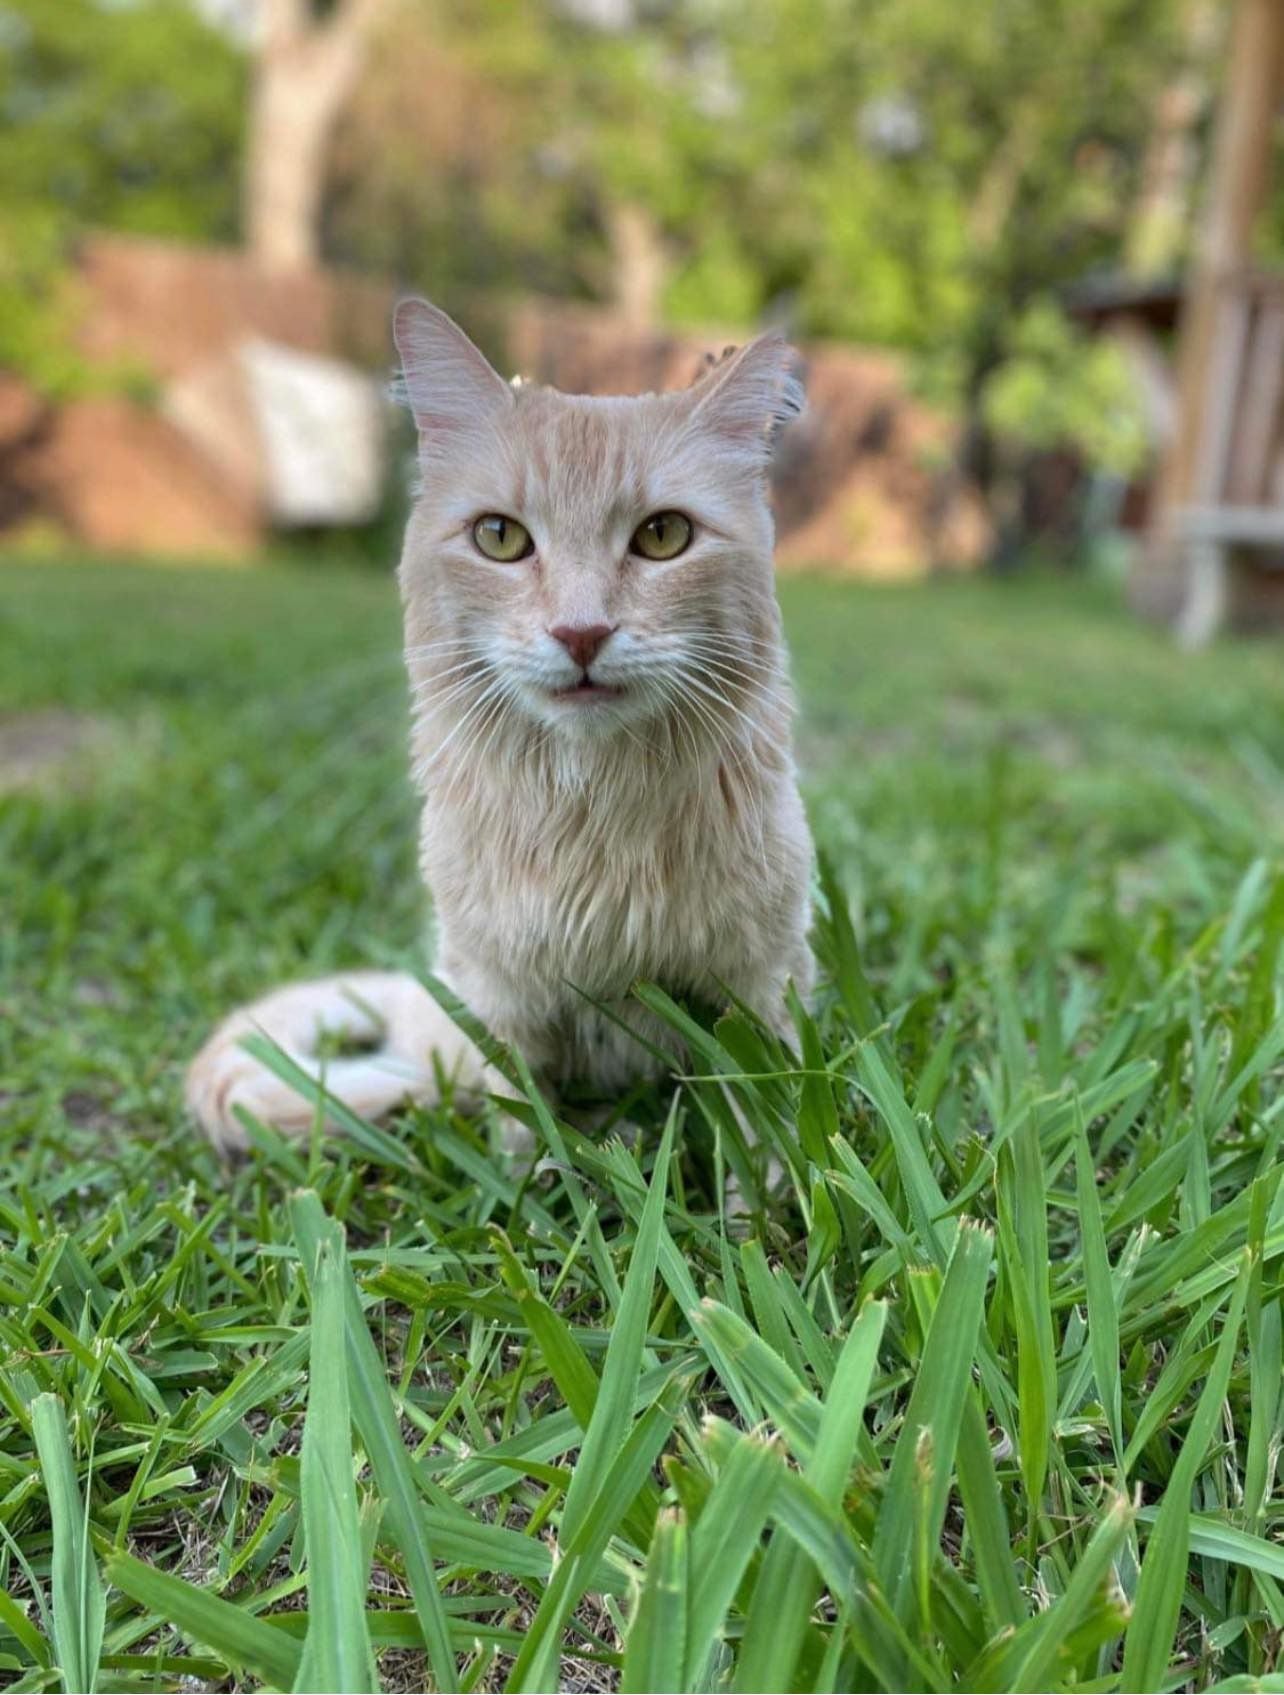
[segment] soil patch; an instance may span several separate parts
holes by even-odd
[[[111,729],[107,721],[94,715],[57,708],[51,708],[19,714],[0,715],[0,793],[38,786],[50,778],[60,776],[73,761],[101,744]]]

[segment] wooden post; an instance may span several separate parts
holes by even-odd
[[[1267,194],[1274,119],[1284,87],[1284,0],[1238,0],[1231,30],[1227,68],[1217,114],[1210,176],[1180,328],[1178,363],[1178,416],[1174,439],[1159,478],[1148,548],[1151,580],[1171,609],[1187,599],[1187,561],[1179,526],[1181,509],[1192,504],[1217,504],[1226,491],[1212,485],[1222,473],[1215,440],[1229,396],[1221,392],[1232,375],[1227,359],[1234,326],[1222,322],[1228,287],[1251,260],[1253,229]],[[1205,639],[1221,616],[1225,585],[1208,581],[1224,572],[1223,562],[1200,558],[1200,628],[1185,630],[1190,640]]]

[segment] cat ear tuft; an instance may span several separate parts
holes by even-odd
[[[412,411],[419,433],[421,452],[427,457],[449,436],[514,403],[512,391],[466,335],[447,314],[422,299],[411,297],[400,300],[393,313],[393,332],[402,370],[394,394]]]
[[[727,350],[693,386],[693,421],[744,448],[765,465],[770,457],[778,432],[804,409],[805,397],[797,351],[779,334],[771,331],[738,350]]]

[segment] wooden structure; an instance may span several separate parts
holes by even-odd
[[[95,551],[186,557],[248,558],[277,526],[350,524],[368,520],[377,505],[383,447],[381,395],[388,363],[388,324],[394,295],[391,285],[331,268],[267,269],[243,251],[104,233],[82,240],[71,285],[79,323],[75,348],[90,367],[108,373],[107,393],[80,395],[55,406],[15,377],[0,370],[0,539],[45,527]],[[144,399],[121,391],[120,373],[143,374],[151,391]],[[315,452],[334,458],[318,466]]]
[[[1265,275],[1252,267],[1254,226],[1267,197],[1274,124],[1284,95],[1284,0],[1237,0],[1226,79],[1218,113],[1210,185],[1180,325],[1177,426],[1161,476],[1148,551],[1148,599],[1168,602],[1183,641],[1196,646],[1209,639],[1231,614],[1235,571],[1242,560],[1258,569],[1284,565],[1284,276]]]

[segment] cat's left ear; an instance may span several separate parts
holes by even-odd
[[[420,298],[405,298],[398,303],[393,315],[393,333],[401,364],[400,392],[416,419],[422,456],[431,457],[453,433],[472,427],[514,404],[513,392],[471,341],[446,313]]]
[[[781,335],[773,332],[762,336],[742,348],[726,355],[692,387],[692,421],[739,447],[765,467],[770,458],[778,432],[804,409],[805,398],[798,353]]]

